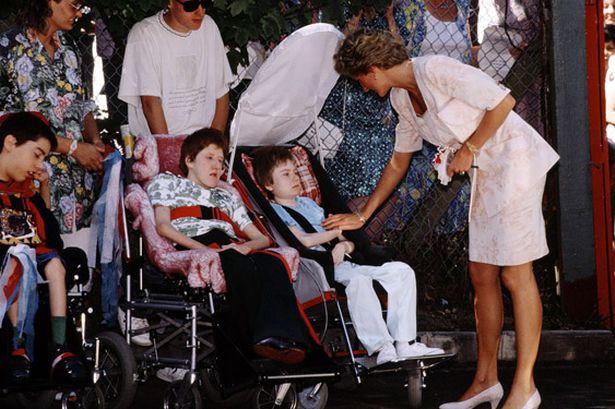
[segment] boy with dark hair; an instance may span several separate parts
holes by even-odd
[[[13,347],[9,362],[9,375],[13,382],[25,382],[31,377],[31,350],[34,334],[34,316],[38,305],[37,286],[39,273],[48,281],[51,319],[51,337],[55,352],[52,361],[52,376],[55,381],[62,383],[84,382],[88,373],[82,362],[66,348],[66,303],[65,268],[60,255],[63,246],[57,221],[47,207],[49,202],[48,176],[42,163],[48,153],[57,146],[57,140],[42,116],[26,112],[3,115],[0,119],[0,260],[2,264],[0,271],[0,324],[6,313],[13,327]],[[34,181],[39,185],[40,193],[35,190]]]
[[[257,149],[253,155],[254,174],[257,181],[268,193],[273,201],[272,205],[276,212],[302,244],[310,248],[318,248],[336,239],[340,240],[331,249],[334,265],[335,281],[345,285],[349,311],[358,337],[370,355],[378,351],[377,364],[383,364],[390,361],[444,353],[442,349],[429,347],[416,341],[416,289],[414,272],[407,264],[400,262],[389,262],[379,266],[358,265],[343,258],[354,250],[354,243],[345,239],[340,230],[326,230],[320,225],[324,219],[324,210],[311,199],[300,196],[301,187],[293,158],[287,148],[271,146]],[[373,279],[378,281],[388,293],[388,308],[386,324],[383,318],[379,301],[372,284]],[[312,231],[307,231],[301,226],[307,226],[308,222]]]

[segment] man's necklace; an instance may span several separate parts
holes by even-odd
[[[158,14],[158,19],[163,28],[169,32],[177,36],[185,38],[191,35],[192,31],[189,31],[185,33],[179,32],[170,27],[166,22],[163,17],[165,13],[166,12],[163,12]]]

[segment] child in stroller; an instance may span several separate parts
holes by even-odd
[[[8,114],[0,117],[0,259],[2,263],[0,274],[0,324],[6,313],[13,327],[12,351],[9,358],[9,380],[15,384],[22,384],[32,377],[32,355],[34,332],[34,317],[38,306],[37,286],[40,274],[48,281],[51,318],[51,344],[54,349],[51,366],[52,380],[62,384],[81,384],[87,380],[89,372],[81,360],[66,348],[67,296],[65,281],[66,267],[61,253],[63,246],[57,223],[47,206],[49,193],[47,186],[48,176],[42,163],[49,152],[56,147],[57,141],[46,120],[40,115],[24,112]],[[34,180],[39,184],[40,193],[34,188]]]
[[[415,340],[416,336],[416,289],[414,272],[407,264],[400,262],[388,262],[380,266],[359,265],[344,259],[354,251],[354,242],[345,239],[341,231],[327,231],[320,226],[324,218],[324,210],[310,198],[300,196],[301,188],[293,157],[287,148],[276,146],[258,148],[253,153],[254,178],[267,193],[276,212],[302,244],[311,248],[323,246],[330,251],[334,265],[334,279],[345,286],[349,311],[358,337],[370,355],[378,351],[377,364],[429,355],[444,354],[443,349],[431,348]],[[388,293],[388,304],[387,323],[383,319],[379,301],[372,284],[373,279],[378,281]]]
[[[206,128],[189,135],[182,144],[180,159],[180,167],[186,178],[178,177],[170,173],[159,174],[148,185],[147,192],[154,209],[158,233],[175,243],[178,248],[187,249],[211,248],[219,254],[227,285],[227,296],[239,328],[247,329],[242,338],[249,340],[256,355],[288,364],[302,363],[306,353],[314,343],[299,310],[293,293],[288,266],[278,253],[262,250],[271,244],[268,238],[260,232],[250,219],[241,199],[228,191],[217,187],[223,172],[223,164],[227,146],[226,138],[218,131]]]

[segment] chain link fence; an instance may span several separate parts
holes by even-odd
[[[554,141],[547,122],[548,102],[548,43],[546,39],[548,6],[541,0],[397,0],[388,14],[367,10],[357,16],[348,16],[349,22],[374,29],[390,30],[405,41],[410,56],[444,54],[478,67],[508,87],[517,101],[515,110],[554,146]],[[437,148],[426,143],[422,151],[414,155],[409,173],[394,195],[370,221],[368,231],[373,241],[395,247],[399,258],[408,262],[417,273],[421,327],[432,329],[473,328],[471,287],[467,273],[468,251],[467,224],[470,188],[468,177],[457,177],[446,187],[439,184],[431,163]],[[298,141],[316,150],[315,136],[319,137],[327,171],[352,209],[360,207],[375,185],[393,150],[394,134],[397,117],[387,98],[363,93],[356,81],[340,78],[327,100],[318,120]],[[123,44],[116,44],[101,18],[74,34],[83,56],[83,72],[88,81],[91,95],[97,98],[101,123],[112,133],[127,121],[125,104],[117,99],[121,72]],[[534,266],[546,305],[546,327],[561,325],[548,320],[551,303],[554,317],[559,315],[559,300],[556,289],[555,267],[557,263],[557,182],[549,178],[544,201],[545,216],[551,253]],[[240,96],[268,54],[268,49],[257,42],[249,45],[250,64],[238,68],[238,75],[231,91],[231,116],[235,109]],[[0,30],[9,29],[11,21],[0,21]]]

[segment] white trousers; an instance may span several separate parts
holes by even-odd
[[[416,284],[414,271],[407,264],[400,262],[389,262],[379,266],[364,266],[345,261],[335,267],[335,280],[345,286],[349,311],[357,336],[370,355],[378,350],[387,343],[394,341],[410,341],[416,339]],[[388,293],[387,323],[383,318],[381,305],[372,284],[373,279],[378,281]]]

